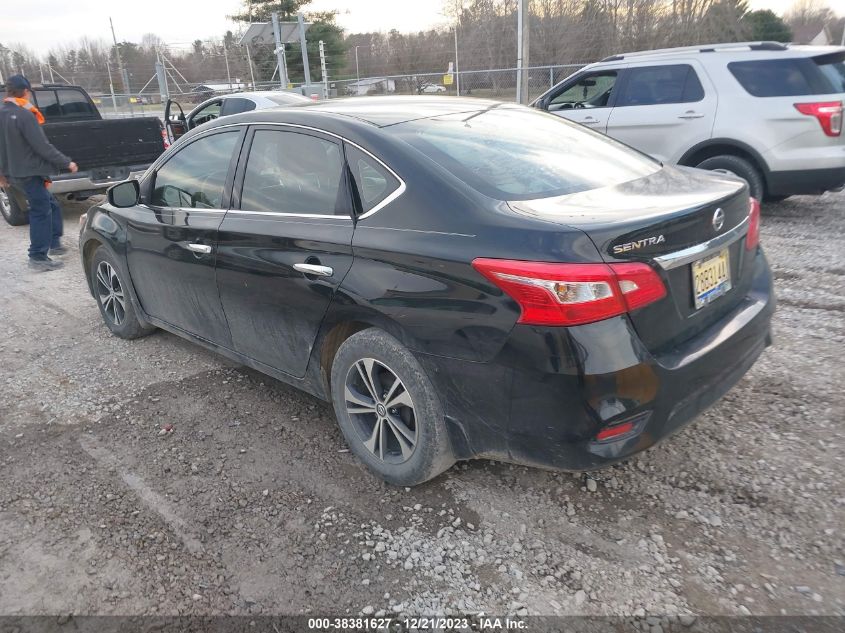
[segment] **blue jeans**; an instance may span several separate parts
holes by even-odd
[[[19,180],[18,183],[24,191],[29,203],[29,219],[30,237],[29,258],[34,259],[46,259],[50,248],[59,248],[63,229],[62,211],[57,200],[48,190],[43,177],[35,176]]]

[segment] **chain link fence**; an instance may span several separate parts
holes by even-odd
[[[336,80],[329,80],[327,98],[338,98],[371,95],[429,95],[477,97],[505,101],[516,101],[517,68],[461,71],[457,73],[422,73]],[[145,116],[157,116],[163,119],[165,106],[158,92],[145,92],[141,94],[124,94],[94,93],[90,94],[104,118],[123,118]],[[182,84],[176,89],[171,88],[171,98],[179,102],[186,113],[197,104],[214,96],[244,91],[280,90],[278,81],[252,84],[230,84],[224,83]],[[571,74],[582,68],[583,64],[564,64],[560,65],[531,67],[528,71],[528,87],[529,99],[535,98]],[[322,94],[324,82],[313,82],[313,92]],[[300,83],[288,87],[292,91],[308,93]]]
[[[337,97],[387,94],[411,95],[424,94],[456,95],[510,101],[516,101],[517,68],[502,69],[461,71],[457,73],[423,73],[342,80],[330,82]],[[583,67],[582,63],[533,67],[528,70],[528,85],[529,99],[535,98],[566,77]]]

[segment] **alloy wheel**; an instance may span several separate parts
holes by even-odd
[[[96,287],[99,300],[108,319],[115,325],[120,326],[124,321],[126,314],[126,298],[119,278],[112,265],[105,261],[101,261],[97,266],[96,279]]]
[[[410,459],[415,452],[418,441],[418,427],[413,403],[410,393],[395,372],[381,362],[371,358],[363,358],[354,363],[347,372],[344,400],[348,414],[363,445],[379,460],[392,464],[401,464]]]

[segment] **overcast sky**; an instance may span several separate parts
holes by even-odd
[[[111,39],[108,17],[113,17],[117,39],[139,42],[143,33],[154,32],[171,44],[187,44],[193,40],[219,36],[227,30],[238,28],[225,16],[239,10],[242,5],[236,0],[117,0],[2,0],[0,11],[0,44],[22,43],[39,53],[45,53],[54,45],[76,43],[82,35],[94,39]],[[443,14],[443,0],[313,0],[307,10],[339,10],[338,22],[349,32],[386,31],[394,28],[404,32],[425,29],[448,21]],[[782,13],[794,0],[750,0],[751,8],[769,8]],[[845,5],[845,0],[831,0],[830,6]]]

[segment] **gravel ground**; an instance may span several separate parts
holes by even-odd
[[[461,464],[435,480],[413,490],[392,488],[372,478],[346,450],[329,405],[162,332],[136,342],[121,341],[108,333],[85,286],[77,257],[75,224],[84,205],[65,205],[70,253],[64,271],[34,275],[25,266],[26,229],[0,225],[0,559],[0,614],[429,614],[485,611],[496,614],[680,615],[685,614],[845,614],[845,486],[843,474],[845,399],[841,358],[845,336],[845,193],[798,197],[765,208],[762,237],[774,269],[780,302],[774,325],[775,344],[725,399],[680,433],[630,461],[591,475],[554,473],[484,461]]]

